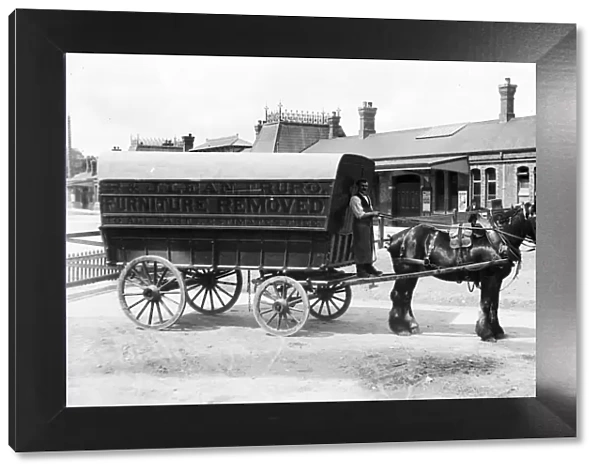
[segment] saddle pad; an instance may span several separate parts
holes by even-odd
[[[452,249],[467,248],[472,246],[472,238],[473,230],[470,224],[459,224],[451,227],[449,232],[450,238],[450,246]]]

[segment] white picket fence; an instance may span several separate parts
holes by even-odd
[[[66,288],[81,286],[103,281],[114,280],[118,279],[119,271],[117,268],[106,266],[106,256],[104,250],[95,250],[71,254],[67,257],[66,274],[67,281]]]

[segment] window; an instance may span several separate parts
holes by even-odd
[[[493,168],[489,168],[485,170],[486,182],[486,200],[488,203],[493,200],[497,198],[496,177],[496,170]]]
[[[529,168],[525,166],[517,168],[517,202],[520,203],[525,202],[530,200],[530,187]]]
[[[471,172],[471,181],[472,185],[471,192],[471,205],[474,207],[481,207],[481,171],[478,169],[473,169]]]

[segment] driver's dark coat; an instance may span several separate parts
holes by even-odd
[[[353,236],[353,246],[354,260],[356,264],[370,264],[374,262],[373,250],[374,246],[374,237],[372,225],[373,219],[372,217],[357,218],[356,214],[353,211],[353,222],[352,226]],[[364,196],[357,194],[351,198],[350,207],[357,206],[362,208],[363,212],[372,212],[373,208]]]

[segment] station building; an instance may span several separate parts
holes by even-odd
[[[508,79],[498,87],[500,116],[491,120],[481,122],[459,123],[442,126],[376,133],[376,109],[371,102],[364,102],[358,109],[360,125],[357,135],[347,136],[342,128],[339,110],[330,114],[282,111],[281,106],[269,114],[255,126],[256,138],[251,152],[354,153],[366,156],[374,160],[376,165],[376,182],[372,183],[374,198],[379,210],[395,217],[436,216],[450,216],[456,211],[464,212],[471,206],[492,207],[492,202],[501,200],[504,206],[535,200],[536,168],[536,116],[516,117],[514,103],[517,86]]]

